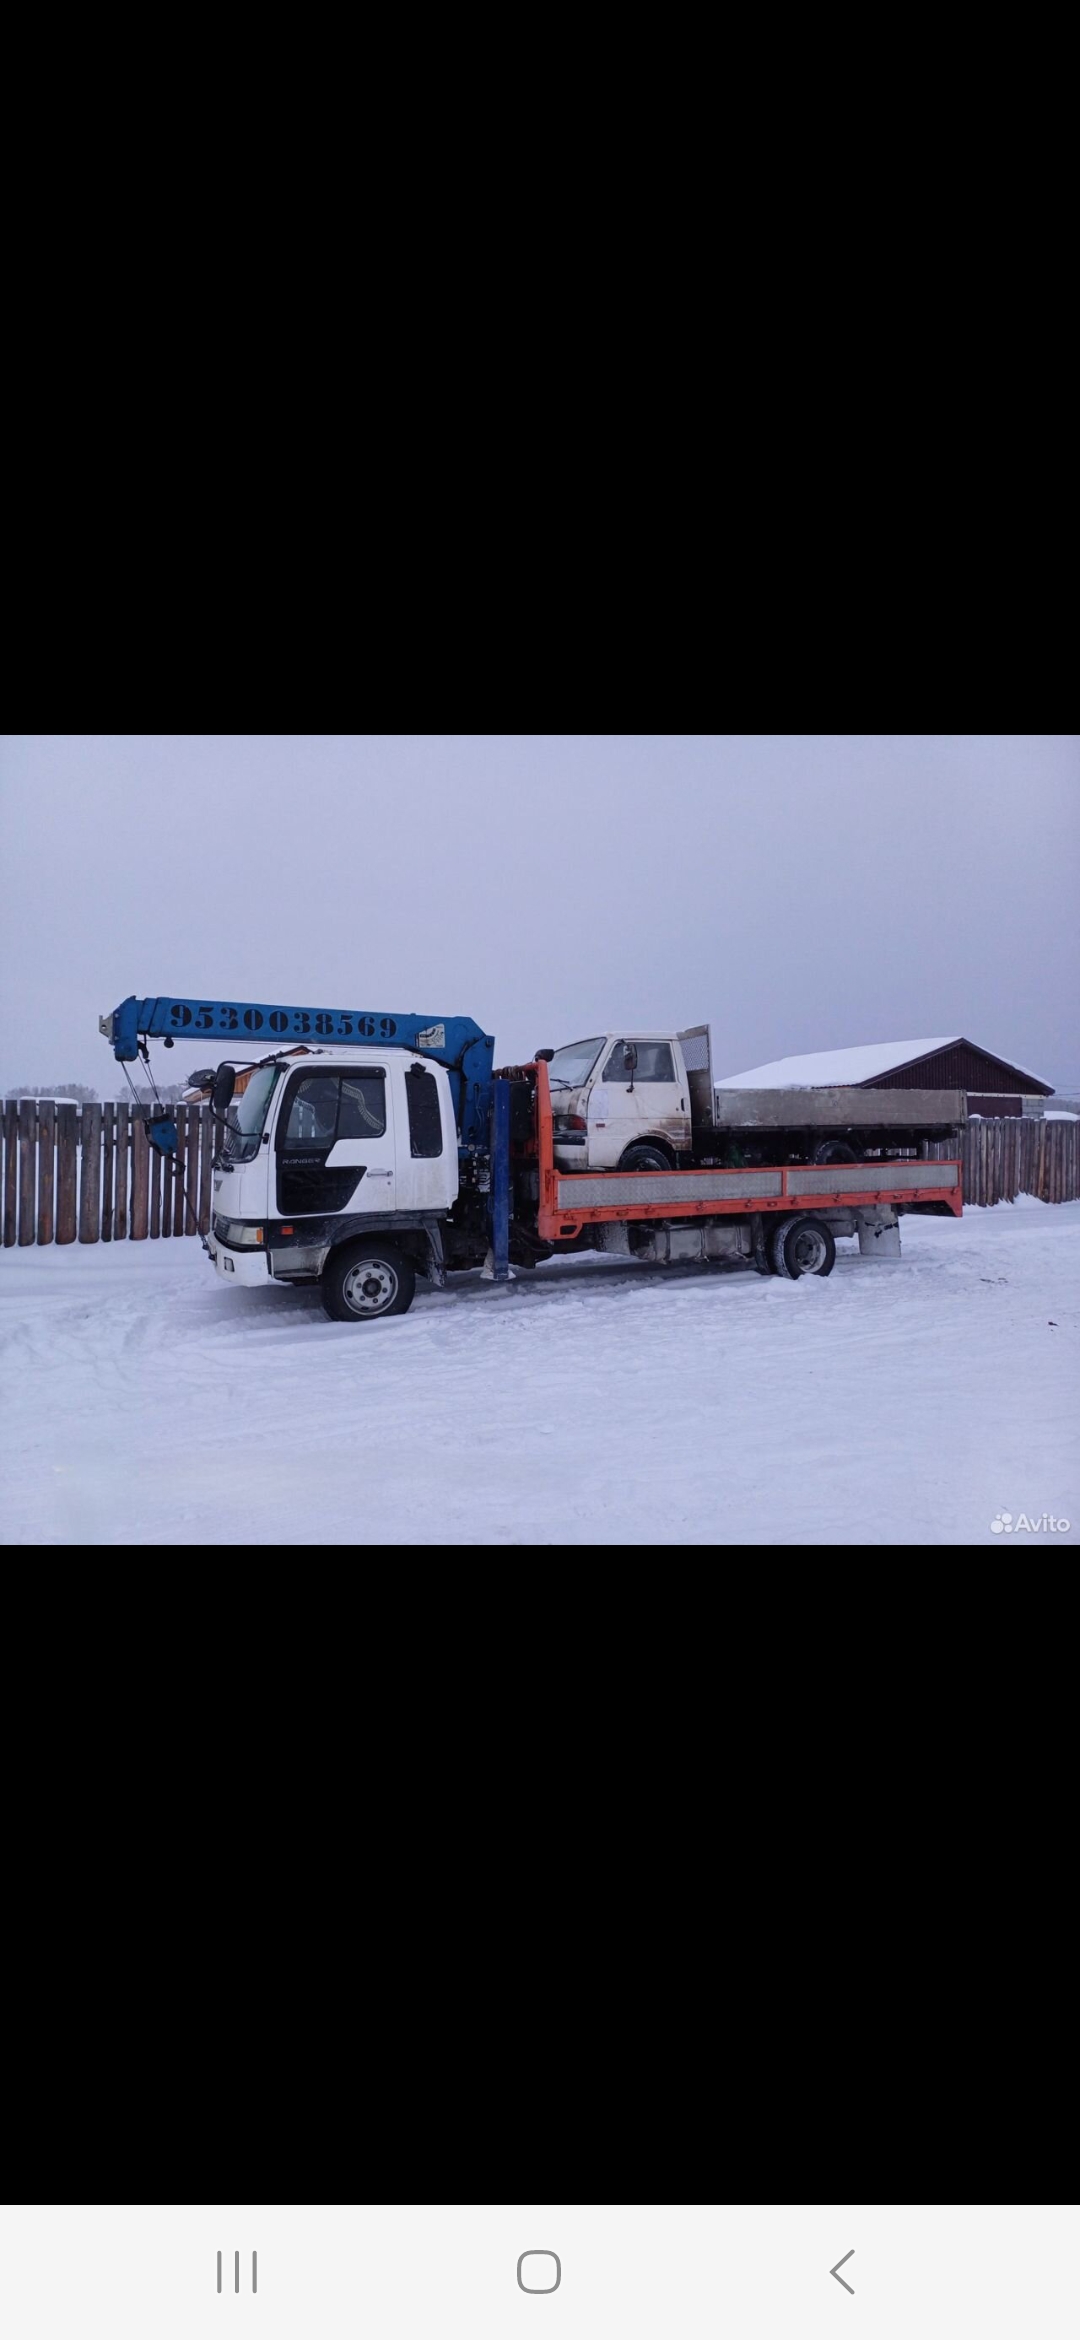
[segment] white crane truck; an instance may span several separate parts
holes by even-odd
[[[120,1062],[149,1061],[148,1039],[266,1036],[278,1042],[235,1094],[236,1068],[226,1059],[213,1078],[212,1108],[221,1131],[213,1166],[213,1217],[205,1243],[217,1273],[234,1284],[317,1283],[329,1316],[354,1323],[402,1313],[410,1306],[418,1273],[441,1287],[449,1271],[485,1266],[496,1280],[558,1254],[600,1249],[643,1261],[738,1260],[787,1277],[832,1271],[837,1235],[858,1235],[861,1253],[899,1256],[899,1215],[912,1210],[962,1212],[961,1162],[928,1158],[931,1140],[954,1140],[967,1115],[964,1093],[850,1088],[740,1091],[715,1087],[707,1025],[676,1034],[606,1033],[494,1072],[494,1040],[470,1019],[133,996],[99,1024]],[[166,1155],[176,1149],[176,1127],[163,1106],[148,1125],[150,1140]]]

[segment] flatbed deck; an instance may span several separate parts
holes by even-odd
[[[627,1171],[566,1172],[554,1163],[552,1113],[546,1063],[539,1061],[534,1068],[536,1079],[536,1128],[539,1186],[537,1233],[545,1242],[571,1240],[587,1225],[601,1222],[806,1211],[934,1202],[959,1217],[962,1213],[962,1166],[959,1159],[943,1161],[911,1160],[829,1164],[792,1164],[732,1169],[686,1168],[670,1171]]]

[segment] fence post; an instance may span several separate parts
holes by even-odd
[[[56,1244],[72,1243],[76,1238],[78,1111],[74,1103],[63,1102],[57,1105],[57,1209]]]
[[[18,1141],[19,1161],[19,1209],[18,1242],[20,1246],[33,1243],[35,1235],[35,1169],[36,1108],[34,1100],[25,1098],[19,1101]]]
[[[187,1132],[186,1109],[179,1103],[174,1109],[177,1132],[177,1146],[174,1161],[174,1172],[172,1218],[172,1231],[175,1236],[182,1236],[186,1231],[184,1197],[184,1187],[186,1176],[186,1138]]]
[[[101,1148],[101,1105],[94,1103],[84,1105],[82,1110],[80,1203],[79,1214],[79,1239],[81,1243],[96,1243],[99,1239],[100,1214]]]
[[[198,1233],[199,1122],[197,1106],[189,1105],[184,1108],[186,1123],[186,1168],[187,1204],[184,1220],[184,1233],[189,1235]]]
[[[114,1205],[113,1201],[115,1148],[115,1103],[105,1102],[102,1106],[102,1176],[101,1241],[106,1242],[112,1241],[114,1228]]]
[[[176,1181],[175,1156],[161,1156],[161,1215],[160,1230],[162,1237],[171,1236],[174,1230],[173,1221],[173,1207]],[[179,1125],[177,1124],[178,1138],[177,1142],[179,1147]]]
[[[4,1195],[3,1230],[3,1244],[7,1248],[15,1244],[17,1227],[17,1120],[18,1108],[16,1100],[6,1100],[3,1107]]]
[[[149,1236],[153,1239],[159,1239],[161,1232],[161,1175],[162,1157],[156,1148],[150,1145],[147,1136],[150,1208]],[[144,1124],[144,1135],[148,1125]]]
[[[50,1100],[42,1100],[37,1107],[38,1135],[38,1189],[37,1244],[52,1244],[54,1237],[54,1180],[55,1158],[55,1104]]]
[[[134,1104],[131,1109],[132,1176],[131,1187],[131,1214],[130,1233],[133,1240],[146,1240],[148,1230],[149,1150],[144,1116],[138,1106]]]
[[[116,1133],[114,1239],[120,1241],[126,1239],[128,1229],[127,1206],[130,1135],[129,1109],[126,1103],[118,1102],[115,1109],[115,1129]]]

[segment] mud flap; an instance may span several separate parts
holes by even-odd
[[[763,1213],[752,1213],[750,1219],[753,1264],[758,1274],[769,1275],[771,1271],[766,1249],[763,1220]]]
[[[427,1273],[432,1286],[439,1289],[445,1288],[446,1276],[441,1228],[437,1225],[428,1227],[428,1256]]]
[[[860,1255],[874,1258],[898,1260],[901,1256],[900,1230],[895,1209],[887,1205],[855,1212]]]

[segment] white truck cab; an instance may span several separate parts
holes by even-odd
[[[686,1042],[699,1041],[706,1027],[684,1034],[645,1032],[628,1027],[567,1045],[551,1053],[548,1070],[553,1118],[553,1147],[556,1166],[566,1170],[636,1169],[654,1170],[674,1167],[692,1154],[692,1103],[688,1071]]]
[[[296,1282],[317,1274],[333,1241],[372,1224],[422,1227],[447,1212],[459,1193],[458,1139],[449,1079],[445,1068],[404,1048],[331,1045],[259,1065],[228,1109],[228,1128],[220,1129],[213,1179],[213,1208],[209,1244],[217,1272],[235,1283],[265,1283],[268,1274]]]

